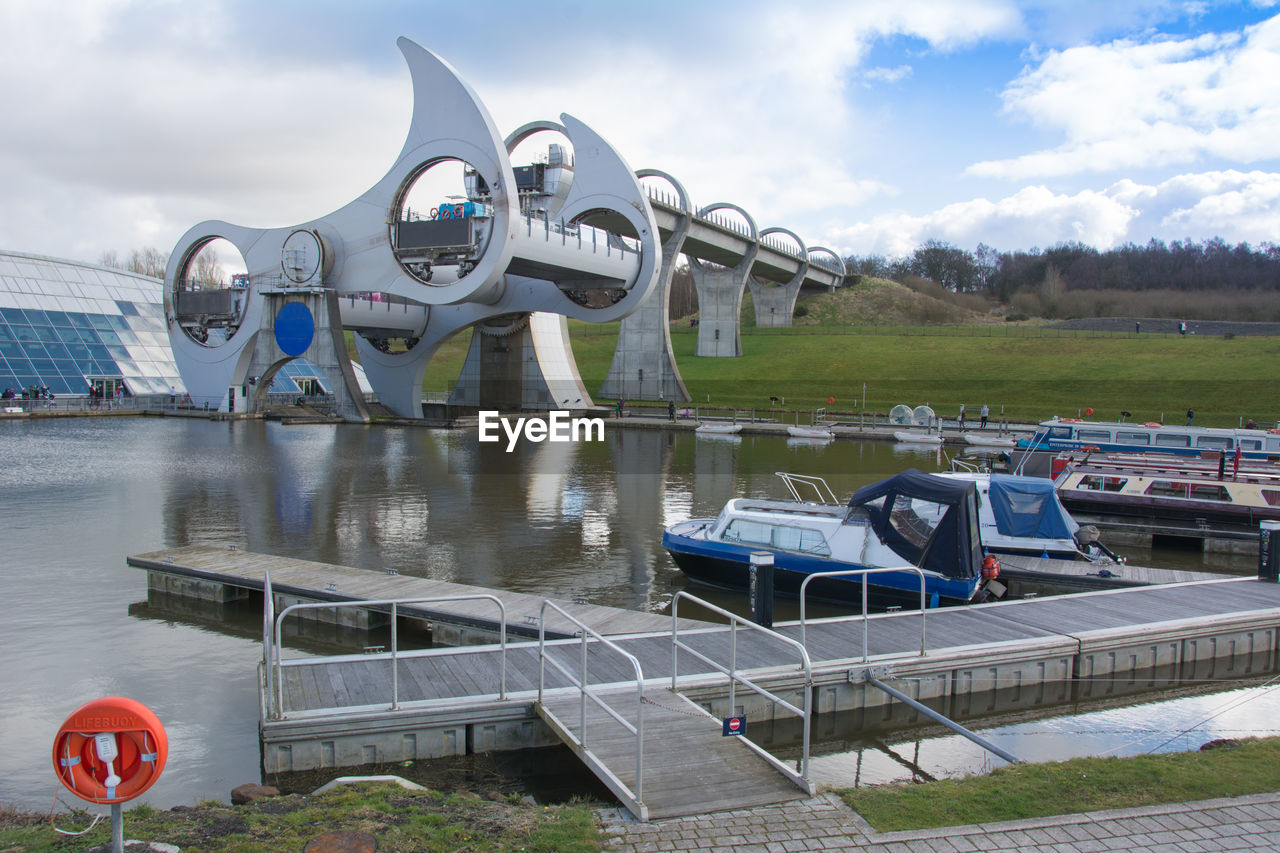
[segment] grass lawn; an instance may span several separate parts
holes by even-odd
[[[1086,758],[1054,763],[1005,766],[986,775],[916,784],[877,786],[841,791],[844,800],[879,831],[893,831],[1021,819],[1280,791],[1280,739],[1244,739],[1236,746],[1204,751],[1119,758]]]
[[[697,330],[685,327],[672,332],[677,365],[697,406],[768,408],[770,396],[785,398],[787,408],[826,407],[833,411],[860,412],[865,382],[866,409],[885,413],[896,404],[930,405],[943,417],[954,417],[963,402],[973,411],[987,403],[993,415],[1031,421],[1053,416],[1082,417],[1092,407],[1095,419],[1116,419],[1123,409],[1135,420],[1183,423],[1187,408],[1195,410],[1197,425],[1238,426],[1242,419],[1280,420],[1280,341],[1274,338],[1189,336],[991,337],[964,333],[929,335],[848,334],[844,329],[809,328],[783,331],[745,331],[742,358],[695,357]],[[597,392],[608,371],[616,345],[617,325],[569,324],[575,356],[588,392]],[[439,357],[432,364],[447,384],[456,378],[461,355],[454,366]]]

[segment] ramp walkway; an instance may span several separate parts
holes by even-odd
[[[594,774],[614,790],[625,803],[633,791],[637,802],[627,804],[640,820],[663,819],[780,803],[805,798],[812,793],[777,771],[776,767],[736,738],[723,736],[721,722],[679,693],[649,685],[638,704],[634,690],[613,688],[598,695],[616,711],[625,714],[642,708],[645,743],[637,767],[637,751],[633,739],[621,736],[615,719],[592,702],[583,702],[576,692],[542,700],[537,706],[538,715],[569,745]],[[585,714],[586,736],[581,725]]]

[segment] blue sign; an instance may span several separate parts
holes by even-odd
[[[314,339],[315,323],[310,311],[302,302],[291,302],[284,305],[276,315],[274,326],[274,332],[276,343],[285,354],[291,356],[299,356],[307,350]]]
[[[740,736],[746,733],[746,719],[744,714],[737,717],[723,718],[722,736]]]

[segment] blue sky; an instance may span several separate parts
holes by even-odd
[[[386,174],[403,143],[413,97],[395,38],[404,35],[451,62],[485,102],[501,132],[567,111],[614,143],[633,168],[658,168],[680,178],[698,206],[728,201],[748,209],[760,227],[780,226],[841,253],[903,255],[926,239],[1008,250],[1079,240],[1102,248],[1154,238],[1264,242],[1280,236],[1280,7],[1276,2],[918,0],[770,3],[747,0],[658,0],[642,4],[575,2],[327,2],[104,0],[53,3],[6,0],[0,8],[0,248],[88,260],[149,245],[167,251],[192,224],[211,218],[257,227],[294,225],[343,206]]]

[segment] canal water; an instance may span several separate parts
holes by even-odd
[[[127,555],[187,544],[207,544],[513,590],[662,613],[685,581],[659,543],[663,526],[691,516],[711,516],[733,495],[785,495],[775,471],[822,475],[839,496],[910,466],[939,471],[947,462],[937,451],[842,440],[826,444],[767,437],[704,438],[665,431],[609,430],[603,443],[521,444],[509,454],[502,444],[478,443],[475,431],[350,425],[287,426],[273,422],[216,422],[170,418],[15,420],[0,424],[0,530],[4,536],[0,581],[0,803],[45,809],[60,790],[52,772],[51,745],[60,723],[81,703],[101,696],[126,695],[152,707],[167,728],[170,750],[167,769],[144,799],[161,807],[227,798],[231,787],[259,779],[256,667],[261,651],[253,612],[228,621],[180,604],[148,601],[145,572],[126,566]],[[836,741],[822,748],[819,780],[840,785],[897,778],[904,765],[876,742],[867,761],[867,745]],[[984,759],[944,738],[917,740],[900,741],[935,775],[981,769]],[[1239,704],[1263,727],[1278,715],[1267,686],[1248,685],[1262,696]],[[1199,554],[1134,555],[1133,561],[1201,569]],[[1024,741],[1080,743],[1067,722],[1035,721],[1032,727],[1068,726],[1055,736],[1010,735]],[[1161,732],[1209,711],[1200,707],[1159,713]],[[1097,725],[1100,752],[1128,738],[1124,725]],[[742,596],[698,592],[718,604],[743,613]],[[776,619],[794,618],[794,606],[780,601]],[[1203,702],[1232,702],[1220,689]],[[1232,723],[1228,728],[1251,732],[1254,723]]]

